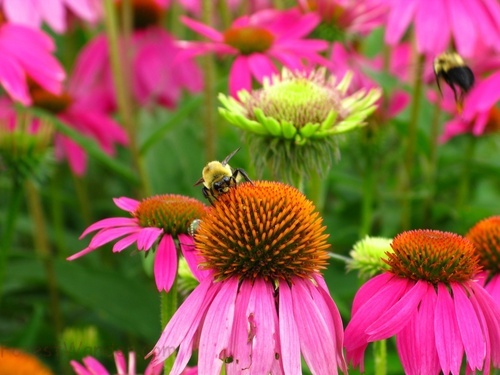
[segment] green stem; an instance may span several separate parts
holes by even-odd
[[[387,353],[386,340],[380,340],[382,341],[377,341],[373,343],[374,360],[375,368],[374,375],[387,375]]]
[[[203,122],[205,126],[205,148],[206,158],[208,161],[216,159],[216,120],[216,113],[215,109],[216,103],[216,81],[215,58],[213,54],[209,54],[203,57],[203,68],[205,80],[204,85],[204,96],[205,116]],[[203,12],[203,22],[210,27],[213,19],[213,0],[202,0]]]
[[[414,75],[414,79],[412,101],[410,114],[410,118],[408,126],[408,132],[404,162],[404,166],[402,176],[402,200],[401,225],[403,230],[409,229],[411,225],[411,221],[412,189],[411,178],[414,165],[417,136],[418,124],[422,92],[423,88],[422,75],[424,60],[424,56],[417,54],[416,63],[416,69]]]
[[[308,185],[308,198],[313,201],[318,211],[321,212],[323,211],[325,202],[326,184],[325,185],[326,180],[319,175],[316,171],[311,171],[311,174]]]
[[[146,171],[143,165],[137,142],[138,125],[135,118],[131,96],[131,92],[129,83],[126,79],[131,72],[129,61],[129,56],[124,52],[127,48],[119,44],[123,42],[128,45],[130,32],[132,12],[131,7],[130,0],[125,0],[123,8],[124,28],[124,37],[120,39],[118,23],[113,0],[105,0],[105,23],[108,40],[112,72],[119,113],[127,132],[130,144],[130,149],[135,167],[139,175],[140,181],[140,195],[145,196],[149,195],[150,189],[149,180]]]
[[[375,175],[374,164],[375,156],[373,150],[373,142],[374,140],[372,131],[369,127],[363,130],[364,147],[365,151],[364,155],[365,163],[365,168],[363,176],[363,184],[362,188],[363,194],[362,200],[361,223],[359,233],[359,237],[362,238],[370,234],[373,219],[375,187]]]
[[[477,143],[475,137],[471,135],[468,135],[468,142],[463,161],[462,166],[462,171],[459,183],[456,204],[456,209],[459,214],[463,208],[464,204],[469,196],[470,186],[470,174],[472,165],[472,161],[475,153],[476,143]]]
[[[49,241],[47,235],[46,221],[41,199],[39,192],[35,185],[29,179],[25,183],[25,189],[27,197],[28,208],[33,222],[33,231],[35,252],[42,262],[45,270],[49,295],[50,310],[52,317],[55,339],[59,348],[61,343],[60,336],[63,328],[62,317],[59,300],[59,294],[53,254],[51,252]],[[60,363],[62,369],[64,364]]]
[[[431,126],[430,143],[429,164],[427,169],[426,184],[429,190],[429,193],[423,204],[423,217],[424,223],[429,223],[432,218],[432,210],[435,194],[435,183],[437,168],[439,142],[438,138],[440,129],[441,103],[437,102],[435,106]]]
[[[178,302],[177,277],[171,289],[168,293],[164,291],[160,293],[161,321],[161,328],[164,329],[176,311]],[[165,374],[169,374],[174,364],[176,356],[174,352],[170,357],[165,360],[164,367]]]
[[[73,180],[78,202],[79,203],[80,213],[84,220],[85,226],[91,225],[91,218],[92,216],[90,210],[92,206],[90,202],[88,194],[87,187],[84,180],[73,173]]]
[[[12,181],[12,190],[8,202],[5,220],[2,226],[3,230],[0,233],[0,302],[3,295],[4,287],[4,283],[8,260],[9,255],[11,251],[15,230],[15,226],[19,212],[23,196],[23,190],[21,184],[14,179]]]

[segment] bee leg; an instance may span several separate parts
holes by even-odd
[[[254,184],[253,183],[252,181],[244,170],[240,168],[238,168],[234,170],[233,175],[232,175],[235,180],[237,180],[238,173],[239,174],[245,179],[245,181],[252,183],[250,184]]]
[[[443,93],[442,95],[442,90],[440,85],[441,77],[440,75],[436,74],[435,77],[436,77],[436,81],[439,91],[442,97]]]

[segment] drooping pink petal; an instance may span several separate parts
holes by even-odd
[[[442,371],[446,374],[450,373],[458,375],[460,372],[460,368],[464,351],[460,335],[454,304],[449,292],[444,284],[438,284],[438,296],[436,305],[434,326],[436,341],[436,346]]]
[[[246,56],[238,56],[233,63],[230,70],[229,77],[229,91],[231,96],[236,97],[239,90],[245,89],[249,90],[251,87],[251,77],[250,70],[248,66],[248,60]]]
[[[55,142],[56,146],[56,156],[57,160],[61,160],[65,157],[71,169],[75,175],[79,176],[83,176],[86,169],[87,160],[86,155],[83,149],[75,142],[71,139],[60,134],[56,134]]]
[[[112,250],[114,252],[120,252],[131,245],[137,241],[140,230],[140,228],[137,228],[137,231],[121,239],[114,244]]]
[[[295,284],[291,287],[294,315],[296,322],[308,322],[308,324],[297,324],[299,334],[301,351],[308,366],[313,373],[322,374],[337,374],[338,372],[336,361],[332,361],[332,356],[335,351],[335,344],[334,340],[328,332],[328,325],[308,291],[304,283],[309,282],[302,279],[295,279]]]
[[[118,228],[106,228],[102,229],[94,235],[90,242],[89,247],[97,248],[103,245],[116,239],[132,233],[137,233],[137,227],[120,227]],[[140,238],[140,233],[145,230],[143,228],[139,233],[138,238],[138,242]]]
[[[463,288],[458,283],[450,283],[453,293],[453,300],[455,304],[455,311],[458,325],[467,358],[467,362],[472,370],[482,370],[484,360],[486,353],[485,341],[481,331],[481,327],[474,309]]]
[[[113,217],[115,218],[108,218],[100,220],[89,226],[82,234],[79,238],[80,239],[86,236],[86,235],[99,229],[107,228],[120,227],[135,227],[139,228],[138,224],[137,219],[133,218]]]
[[[395,2],[388,17],[387,26],[385,34],[385,40],[389,45],[393,45],[397,44],[402,37],[407,28],[411,21],[411,19],[416,10],[418,4],[418,0],[409,0],[403,2],[399,1]]]
[[[437,295],[434,288],[429,288],[429,289],[426,295],[422,300],[417,317],[416,325],[418,328],[416,332],[417,344],[419,348],[420,358],[414,358],[419,361],[422,373],[431,374],[438,374],[440,370],[440,366],[436,346],[434,327],[434,322],[435,308],[437,301]]]
[[[158,245],[155,255],[154,266],[154,275],[157,287],[160,292],[163,290],[169,292],[177,275],[177,267],[178,265],[177,252],[174,240],[169,234],[164,234]]]
[[[419,0],[419,5],[416,11],[415,27],[417,48],[419,52],[434,55],[434,56],[444,51],[450,39],[449,16],[449,12],[445,7],[446,1],[424,0]],[[440,32],[436,34],[435,29],[435,25],[440,25]]]
[[[185,340],[192,338],[215,295],[221,287],[221,283],[214,284],[211,279],[204,279],[192,292],[181,305],[165,328],[155,346],[148,356],[155,355],[152,363],[156,365],[166,360],[176,349]]]
[[[495,301],[500,301],[500,276],[498,275],[494,275],[485,286],[486,291],[490,294]]]
[[[278,30],[281,31],[286,28],[286,32],[281,32],[278,40],[289,39],[297,39],[301,38],[305,36],[314,30],[314,28],[321,22],[319,15],[311,12],[304,15],[300,15],[297,9],[293,9],[286,12],[281,15],[281,20],[290,24],[280,24]],[[296,13],[295,17],[292,17],[295,15],[292,13]]]
[[[163,234],[163,229],[159,228],[147,227],[149,228],[143,228],[140,232],[138,236],[137,243],[138,250],[149,250],[157,239]]]
[[[117,375],[126,375],[128,371],[127,366],[127,364],[123,352],[119,351],[114,351],[113,354],[117,371]]]
[[[286,281],[279,284],[279,333],[280,333],[282,360],[284,372],[291,375],[301,375],[300,344],[297,325],[293,313],[293,303],[290,289]]]
[[[230,278],[220,283],[223,284],[212,302],[207,312],[201,333],[199,347],[199,353],[198,364],[199,372],[205,374],[215,374],[219,373],[226,358],[234,319],[235,301],[238,289],[238,282],[237,278]]]
[[[249,69],[252,75],[256,78],[258,82],[262,83],[264,77],[269,77],[270,79],[272,75],[277,73],[277,69],[273,64],[268,57],[263,54],[258,53],[254,53],[249,55],[247,59]]]
[[[197,280],[199,281],[209,276],[211,271],[207,270],[200,269],[199,264],[204,261],[203,257],[198,252],[195,247],[193,238],[191,236],[184,234],[179,234],[178,237],[182,253],[191,271]]]
[[[399,357],[405,373],[407,375],[420,375],[421,367],[419,361],[421,359],[419,343],[417,339],[417,331],[422,327],[417,327],[417,315],[415,315],[407,322],[398,334],[396,338],[396,345]],[[430,375],[434,373],[426,372],[425,373]],[[438,372],[435,373],[437,375]]]
[[[97,249],[92,247],[87,247],[81,251],[72,255],[72,256],[65,258],[69,261],[70,261],[74,260],[91,252]]]
[[[228,355],[233,357],[233,361],[227,364],[226,365],[226,369],[227,375],[239,375],[246,369],[251,368],[252,360],[252,348],[251,341],[248,340],[249,336],[249,320],[247,314],[247,309],[252,289],[252,282],[248,280],[243,280],[240,286],[238,294],[235,303],[235,307],[233,328],[228,348]]]
[[[477,28],[466,9],[465,9],[463,0],[454,0],[453,5],[448,7],[448,10],[451,14],[451,21],[452,31],[454,35],[454,39],[458,52],[462,55],[467,57],[471,56],[474,51],[474,48],[477,41]]]
[[[66,14],[62,0],[44,0],[37,2],[37,10],[34,9],[34,11],[39,13],[42,17],[53,30],[58,33],[63,33],[66,28]]]
[[[405,323],[414,318],[417,312],[417,307],[430,288],[430,284],[425,281],[420,280],[391,307],[386,311],[375,321],[368,327],[366,331],[369,336],[368,341],[376,341],[388,338],[398,333],[403,328]]]
[[[93,357],[88,356],[83,358],[83,360],[82,360],[85,365],[90,371],[92,375],[109,375],[109,373],[103,365]]]
[[[19,65],[8,55],[2,53],[2,58],[0,62],[0,83],[11,97],[15,100],[20,102],[24,105],[28,105],[32,102],[28,92],[28,88],[24,72]]]
[[[356,314],[361,306],[367,301],[377,292],[389,282],[389,281],[395,276],[387,272],[385,272],[370,279],[359,289],[354,297],[352,305],[352,317]]]
[[[123,210],[131,213],[135,211],[139,205],[141,203],[140,202],[134,199],[125,197],[120,197],[118,198],[113,198],[115,205]]]
[[[70,363],[71,366],[76,375],[95,375],[90,372],[82,365],[76,361],[75,360],[71,360]]]

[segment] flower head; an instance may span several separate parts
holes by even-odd
[[[28,87],[28,77],[46,90],[53,93],[59,93],[62,89],[62,82],[65,77],[64,70],[57,60],[50,54],[54,52],[55,46],[51,38],[46,34],[41,31],[22,25],[7,23],[2,23],[0,19],[0,84],[13,99],[25,105],[31,104]]]
[[[385,39],[388,44],[393,45],[397,44],[401,39],[410,25],[414,25],[417,49],[421,53],[436,55],[443,52],[452,44],[456,47],[458,54],[469,58],[475,51],[475,47],[480,44],[499,50],[500,34],[500,5],[496,2],[485,0],[470,0],[465,3],[459,2],[450,2],[446,0],[437,0],[430,2],[422,0],[414,0],[410,3],[390,0],[383,0],[388,8],[388,19],[385,34]],[[436,32],[436,25],[439,25],[439,32]],[[481,25],[478,28],[472,25]]]
[[[391,245],[392,239],[379,237],[371,237],[367,236],[354,244],[353,249],[350,253],[352,260],[347,267],[348,270],[358,270],[360,278],[371,277],[389,268],[385,260],[387,259],[388,253],[392,251]]]
[[[187,234],[189,225],[193,220],[203,217],[206,207],[200,202],[195,199],[178,195],[171,194],[155,196],[138,201],[125,197],[114,199],[115,204],[120,208],[130,213],[132,217],[128,218],[120,217],[103,219],[93,224],[84,231],[81,238],[92,232],[99,230],[92,240],[87,248],[69,257],[68,260],[73,260],[93,251],[109,242],[122,237],[113,247],[113,252],[120,252],[136,242],[139,251],[147,251],[156,246],[154,268],[155,279],[158,290],[169,291],[177,274],[177,248],[174,240],[177,239],[181,250],[193,273],[198,278],[203,278],[205,273],[198,269],[199,257],[194,250],[193,238]]]
[[[70,363],[74,371],[78,375],[107,375],[114,374],[115,372],[109,372],[96,358],[89,356],[82,358],[83,365],[73,359]],[[118,374],[134,375],[138,374],[136,371],[136,357],[134,352],[129,352],[128,361],[128,366],[124,354],[120,351],[114,351],[114,357],[116,366],[116,373]],[[150,363],[144,372],[144,375],[160,375],[163,370],[163,364],[155,365]]]
[[[388,254],[387,264],[391,267],[388,271],[371,279],[360,288],[353,301],[352,318],[346,329],[346,356],[354,365],[363,367],[363,355],[368,343],[396,336],[397,349],[406,374],[457,374],[460,370],[464,354],[467,368],[473,372],[479,370],[489,373],[491,362],[495,367],[500,365],[500,348],[498,344],[500,332],[500,310],[491,297],[473,278],[480,269],[473,243],[456,234],[431,230],[415,230],[402,233],[395,238],[391,245],[393,252]]]
[[[24,374],[37,375],[53,375],[53,372],[37,358],[30,354],[24,352],[18,349],[0,347],[0,374],[3,375]]]
[[[319,17],[312,13],[303,15],[296,9],[281,11],[269,9],[236,19],[231,26],[222,33],[196,21],[183,17],[183,22],[190,28],[211,40],[211,42],[187,43],[184,58],[200,55],[210,52],[215,52],[222,55],[231,55],[236,56],[229,75],[229,90],[231,95],[236,96],[241,89],[250,90],[252,86],[252,76],[259,82],[263,82],[264,77],[269,77],[277,72],[275,61],[292,70],[303,69],[305,60],[308,64],[330,64],[319,53],[327,48],[327,42],[320,40],[311,40],[303,39],[319,22]]]
[[[474,245],[484,271],[482,281],[486,282],[485,288],[494,298],[498,302],[500,302],[500,216],[493,216],[482,220],[475,224],[469,231],[466,236]]]
[[[75,15],[80,18],[88,22],[95,22],[99,17],[102,11],[100,2],[95,0],[53,0],[49,3],[45,0],[31,0],[29,5],[21,3],[17,0],[3,0],[0,2],[4,15],[10,22],[17,23],[33,28],[41,28],[42,22],[46,22],[56,33],[64,33],[67,28],[67,22],[69,14]]]
[[[363,125],[366,117],[375,110],[375,103],[382,93],[377,89],[371,89],[367,94],[363,89],[350,95],[346,94],[352,75],[347,73],[338,84],[334,76],[327,78],[323,68],[309,73],[301,72],[294,72],[284,69],[280,76],[273,76],[271,80],[265,78],[263,88],[249,92],[244,90],[239,93],[239,101],[234,98],[220,95],[220,100],[224,106],[218,110],[230,123],[247,131],[249,141],[253,143],[252,149],[260,150],[252,154],[257,170],[264,170],[266,165],[270,163],[274,173],[279,176],[283,174],[288,181],[294,181],[293,175],[308,175],[310,171],[326,172],[337,149],[335,135],[347,132]]]
[[[238,374],[247,371],[258,374],[301,374],[301,352],[312,373],[337,373],[337,366],[346,371],[342,350],[342,324],[339,313],[330,296],[324,280],[318,271],[326,265],[328,245],[320,217],[312,204],[296,189],[280,183],[257,181],[237,185],[216,200],[203,219],[195,236],[196,247],[205,260],[200,265],[212,273],[188,297],[170,321],[152,352],[156,362],[164,360],[180,348],[171,374],[179,374],[186,365],[194,349],[198,349],[198,370],[205,374],[219,373],[224,364],[227,374]],[[308,321],[307,327],[302,323]]]

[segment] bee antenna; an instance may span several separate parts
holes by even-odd
[[[221,163],[223,165],[227,165],[230,159],[239,151],[241,147],[238,147],[237,149],[232,152],[232,153],[227,156],[226,157]]]

